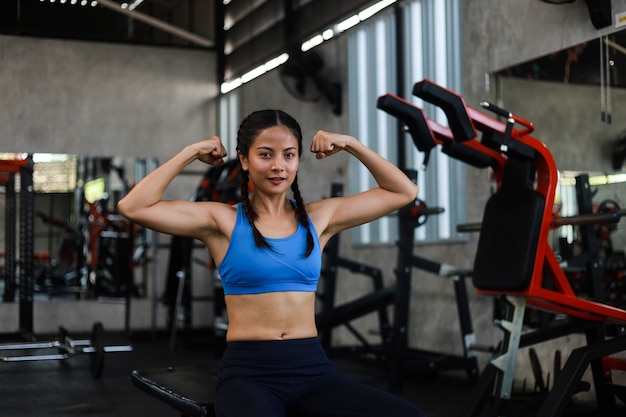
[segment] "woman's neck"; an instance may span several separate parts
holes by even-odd
[[[284,196],[272,198],[253,196],[251,199],[251,204],[255,211],[260,216],[267,215],[271,217],[281,217],[287,212],[291,212],[293,208],[290,201]]]

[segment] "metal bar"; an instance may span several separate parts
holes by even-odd
[[[20,177],[19,240],[19,325],[21,333],[29,336],[34,333],[34,307],[33,303],[34,299],[34,265],[33,261],[34,245],[34,223],[35,219],[33,174],[34,164],[31,153],[27,159],[26,165],[20,168]]]
[[[187,31],[175,26],[152,17],[144,13],[126,8],[122,8],[121,5],[110,0],[97,0],[97,3],[111,10],[128,16],[181,38],[204,47],[211,48],[215,47],[215,42]]]
[[[128,345],[124,346],[105,346],[103,349],[105,353],[124,352],[129,352],[133,351],[133,347]],[[93,347],[82,348],[82,353],[93,353],[97,350]]]
[[[56,341],[54,342],[31,343],[17,344],[10,344],[0,345],[0,350],[13,350],[36,349],[42,349],[49,348],[60,347],[60,343]]]
[[[126,346],[105,346],[104,348],[104,352],[129,352],[133,351],[133,347],[128,345]]]
[[[16,203],[15,174],[11,173],[5,185],[5,267],[3,273],[4,283],[4,291],[2,300],[6,302],[14,302],[17,286],[17,279],[16,275],[17,271],[16,234],[16,224],[17,220],[16,211],[17,204]]]
[[[53,354],[51,355],[32,355],[24,356],[8,357],[4,357],[0,358],[4,362],[19,362],[28,361],[51,360],[63,360],[69,357],[67,354]]]

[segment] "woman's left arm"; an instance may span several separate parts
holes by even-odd
[[[415,200],[418,190],[417,185],[403,172],[395,165],[372,150],[351,136],[333,133],[318,131],[314,137],[311,147],[311,152],[315,153],[317,159],[322,159],[343,150],[357,158],[370,172],[377,183],[378,187],[350,196],[329,199],[320,201],[318,208],[314,203],[312,209],[322,210],[327,223],[325,230],[322,234],[332,235],[349,228],[372,221],[403,207]]]

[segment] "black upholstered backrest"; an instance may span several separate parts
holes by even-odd
[[[533,188],[535,169],[532,160],[508,156],[500,189],[490,197],[485,207],[474,265],[472,280],[475,287],[483,290],[519,291],[525,289],[531,281],[542,221],[542,216],[545,204],[545,198]]]

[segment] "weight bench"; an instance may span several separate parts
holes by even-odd
[[[170,367],[166,368],[143,370],[134,370],[131,375],[132,383],[140,389],[166,403],[179,412],[180,416],[191,417],[215,417],[213,400],[217,379],[214,373],[201,367]]]
[[[215,417],[214,404],[214,396],[217,380],[215,367],[203,366],[185,366],[143,370],[134,370],[131,375],[131,381],[137,387],[167,404],[179,413],[183,417]],[[295,408],[288,412],[287,417],[304,417]]]

